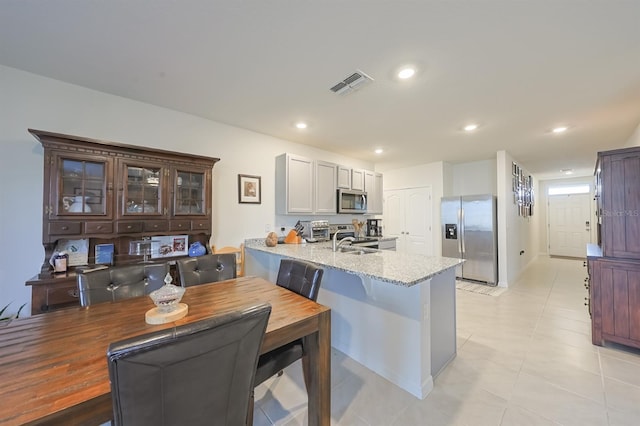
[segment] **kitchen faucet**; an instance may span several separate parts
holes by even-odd
[[[338,249],[344,242],[349,241],[354,241],[355,239],[356,238],[350,236],[342,239],[338,242],[337,239],[337,235],[342,232],[349,232],[351,231],[338,230],[334,233],[332,241],[332,251],[335,253]]]

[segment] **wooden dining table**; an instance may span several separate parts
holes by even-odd
[[[271,304],[272,310],[261,350],[264,353],[296,339],[303,338],[310,367],[308,389],[308,413],[309,425],[330,425],[330,309],[263,279],[255,277],[244,277],[215,283],[188,287],[181,302],[189,306],[187,316],[174,322],[158,325],[150,325],[145,322],[145,313],[155,307],[149,297],[139,297],[111,303],[102,303],[86,307],[73,307],[11,321],[7,326],[0,326],[0,425],[44,424],[85,425],[98,425],[112,419],[112,406],[106,354],[109,343],[151,332],[185,324],[262,302]]]

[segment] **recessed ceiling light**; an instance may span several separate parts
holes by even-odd
[[[477,129],[478,127],[478,125],[476,124],[469,124],[464,127],[464,131],[471,132]]]
[[[295,124],[295,127],[299,129],[305,129],[309,126],[304,122],[299,122]]]
[[[413,77],[415,74],[415,69],[410,67],[408,67],[401,69],[398,73],[398,78],[403,79],[407,79]]]
[[[377,154],[382,154],[384,152],[382,148],[378,148],[377,150],[376,148],[374,152]]]
[[[557,134],[562,133],[568,130],[568,127],[564,126],[560,126],[553,129],[552,132]]]

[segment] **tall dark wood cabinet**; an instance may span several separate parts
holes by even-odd
[[[95,244],[114,243],[114,264],[119,265],[140,261],[128,255],[129,241],[161,235],[188,235],[189,242],[200,241],[206,246],[211,235],[212,217],[212,168],[219,159],[215,158],[135,146],[37,130],[28,130],[44,146],[44,173],[42,235],[45,257],[39,274],[26,283],[32,286],[32,314],[78,303],[75,270],[59,276],[53,274],[49,261],[59,240],[89,239],[89,264],[94,262]]]
[[[640,147],[599,152],[595,171],[598,241],[600,247],[591,247],[588,251],[588,281],[590,310],[592,318],[592,340],[595,345],[601,345],[609,341],[640,348]]]

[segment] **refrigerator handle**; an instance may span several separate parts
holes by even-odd
[[[458,246],[458,250],[460,254],[461,256],[463,252],[463,248],[462,241],[463,241],[462,234],[462,210],[458,208],[457,212],[458,232],[458,241],[457,239]]]
[[[460,252],[464,255],[466,250],[465,247],[465,242],[464,213],[464,209],[460,209],[459,212],[459,240]]]

